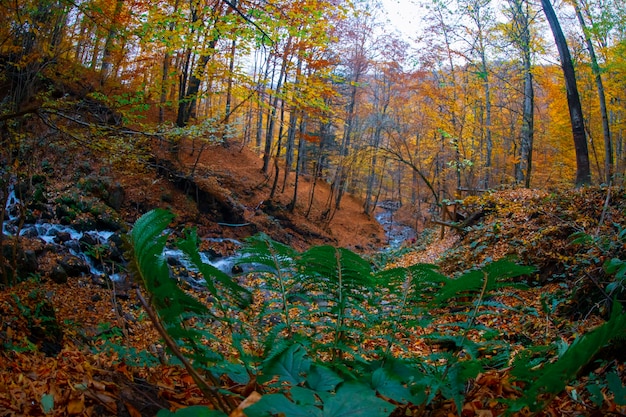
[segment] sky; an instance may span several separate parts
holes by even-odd
[[[416,26],[420,24],[420,7],[417,5],[415,0],[382,0],[383,7],[392,26],[396,28],[401,33],[407,36],[414,36],[418,31]]]

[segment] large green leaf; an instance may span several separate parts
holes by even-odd
[[[225,361],[216,365],[209,370],[216,375],[225,375],[229,378],[234,382],[238,384],[244,385],[248,384],[250,380],[250,376],[247,369],[243,364],[228,362]]]
[[[376,392],[364,385],[357,382],[350,382],[341,386],[335,395],[328,398],[323,405],[323,417],[388,417],[395,407],[391,404],[383,400],[376,396]]]
[[[412,403],[413,404],[418,405],[426,400],[426,395],[422,392],[415,396],[411,391],[411,389],[398,378],[394,376],[385,368],[377,368],[372,374],[372,388],[375,390],[381,395],[402,404]]]
[[[623,384],[620,378],[616,372],[612,372],[607,375],[607,381],[608,387],[614,395],[614,399],[616,404],[621,405],[626,405],[626,388]]]
[[[480,294],[483,288],[488,292],[504,285],[511,286],[513,285],[504,281],[507,279],[530,274],[536,269],[533,267],[520,265],[506,259],[502,259],[489,264],[478,270],[472,270],[467,272],[458,278],[448,279],[443,287],[437,294],[434,300],[433,306],[439,306],[444,305],[451,299],[459,297],[472,297]]]
[[[307,385],[312,389],[318,391],[331,391],[335,389],[339,383],[343,382],[343,379],[336,373],[330,369],[324,366],[315,364],[311,366],[307,381]]]
[[[256,403],[245,409],[245,413],[247,417],[268,417],[278,415],[282,415],[286,417],[321,417],[322,413],[320,409],[312,405],[308,405],[296,404],[291,401],[282,394],[266,394]]]
[[[268,382],[277,376],[280,384],[287,382],[292,386],[296,386],[304,382],[306,375],[309,371],[311,365],[311,361],[306,355],[305,349],[300,344],[294,344],[280,355],[267,363],[263,368],[262,375],[258,377],[260,383]]]
[[[623,335],[626,331],[626,315],[623,311],[621,304],[615,302],[610,320],[592,331],[577,338],[556,361],[548,364],[539,370],[534,369],[531,363],[522,363],[515,366],[512,373],[519,379],[533,381],[524,391],[524,395],[519,400],[512,403],[512,410],[515,411],[527,406],[533,411],[541,409],[544,405],[538,398],[545,393],[557,394],[563,390],[569,382],[577,376],[580,369],[590,361],[596,353],[612,339],[617,336]]]
[[[320,402],[314,390],[307,388],[296,386],[290,388],[289,395],[290,397],[295,404],[303,406],[314,406],[319,405]]]

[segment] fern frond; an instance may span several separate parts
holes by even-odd
[[[365,290],[368,291],[373,287],[373,279],[372,268],[368,261],[364,259],[357,254],[345,248],[338,248],[328,245],[311,247],[310,249],[303,253],[298,263],[298,267],[305,270],[310,279],[321,279],[313,282],[325,283],[336,290],[353,292],[357,293]],[[323,291],[329,288],[319,288]]]
[[[250,291],[244,288],[237,283],[229,276],[217,268],[202,261],[198,248],[200,243],[196,229],[186,230],[184,238],[177,241],[176,245],[184,253],[203,276],[205,280],[207,289],[216,299],[220,301],[220,305],[224,305],[221,301],[224,296],[228,296],[236,302],[240,308],[246,308],[251,302],[252,297]],[[215,286],[214,279],[220,286],[221,291]]]
[[[541,409],[545,404],[537,400],[543,394],[555,395],[562,391],[570,381],[576,377],[581,369],[591,360],[598,351],[618,335],[626,333],[626,313],[623,313],[621,304],[615,303],[610,320],[590,332],[578,337],[556,361],[548,364],[539,370],[534,369],[532,360],[526,360],[516,364],[512,374],[519,379],[533,382],[524,391],[524,395],[518,400],[513,403],[511,411],[516,411],[528,406],[532,412]]]
[[[502,259],[489,264],[478,270],[472,270],[457,278],[448,279],[433,301],[433,306],[439,306],[444,305],[452,299],[464,297],[471,297],[481,293],[484,289],[487,293],[503,286],[512,286],[514,285],[503,280],[530,274],[536,269],[533,267],[523,266],[506,259]]]
[[[135,276],[139,277],[142,285],[151,295],[151,300],[164,322],[172,323],[178,320],[179,316],[188,310],[202,315],[207,312],[206,307],[195,299],[187,294],[179,288],[175,281],[171,279],[168,266],[163,256],[163,252],[168,237],[162,233],[174,217],[172,213],[161,209],[154,209],[138,219],[130,234],[131,244],[131,270]]]
[[[130,234],[132,239],[133,249],[138,258],[142,260],[142,255],[146,254],[152,249],[158,246],[155,241],[157,237],[161,235],[165,229],[174,218],[174,216],[171,212],[161,209],[155,209],[145,214],[136,221]],[[165,244],[165,240],[159,242],[162,250]]]
[[[293,339],[277,337],[278,331],[272,331],[273,336],[267,338],[272,340],[271,344],[268,344],[264,353],[264,361],[271,361],[280,355],[291,347],[295,342]]]
[[[246,239],[241,250],[242,257],[237,261],[236,265],[246,265],[251,266],[254,272],[269,272],[275,275],[281,273],[293,273],[294,259],[298,257],[299,253],[294,249],[288,246],[275,241],[265,234],[261,233]]]

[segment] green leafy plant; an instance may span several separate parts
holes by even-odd
[[[216,410],[229,412],[237,406],[231,396],[220,391],[218,379],[210,372],[199,373],[194,364],[210,362],[217,363],[222,361],[224,357],[208,348],[204,341],[210,341],[214,336],[207,330],[214,321],[221,319],[196,299],[181,289],[170,275],[170,270],[163,254],[168,237],[163,232],[173,219],[173,214],[164,210],[157,209],[149,212],[139,219],[130,233],[130,270],[142,287],[150,296],[147,301],[139,291],[138,296],[152,321],[163,338],[167,346],[185,367],[200,389]],[[192,244],[196,242],[197,236],[193,231],[188,232],[183,239],[178,241],[179,246],[199,268],[204,276],[207,290],[217,299],[232,296],[240,303],[245,299],[248,292],[218,270],[209,265],[201,264],[197,247],[192,249]],[[204,325],[196,326],[188,325],[192,317],[197,319]],[[190,359],[181,350],[181,344],[192,354]]]
[[[588,279],[581,281],[575,289],[578,298],[586,300],[608,317],[610,314],[614,299],[622,303],[626,303],[626,264],[624,250],[624,244],[626,240],[626,227],[614,223],[610,233],[592,234],[581,231],[575,233],[570,236],[571,244],[579,249],[583,254],[575,267],[580,271],[578,275],[585,275]]]
[[[148,297],[138,294],[170,351],[189,372],[212,405],[210,409],[193,409],[200,415],[223,415],[233,410],[242,399],[220,385],[220,377],[263,393],[262,399],[245,410],[247,416],[387,416],[398,407],[421,406],[436,407],[435,401],[452,400],[460,414],[468,382],[487,368],[502,368],[509,365],[516,350],[498,328],[490,327],[488,317],[496,317],[508,308],[492,296],[513,286],[522,287],[514,278],[533,273],[534,269],[506,259],[488,263],[452,278],[442,275],[434,265],[417,264],[406,268],[379,269],[350,250],[319,245],[301,253],[262,234],[249,238],[241,251],[240,266],[246,266],[254,283],[254,309],[250,308],[253,292],[236,280],[203,262],[198,249],[199,240],[194,230],[184,230],[182,238],[174,239],[164,232],[174,216],[165,210],[153,210],[139,219],[130,234],[131,270]],[[624,331],[626,316],[616,309],[610,321],[593,332],[580,337],[568,347],[548,346],[523,346],[514,363],[513,376],[527,386],[518,399],[510,403],[510,410],[539,409],[546,404],[544,395],[558,393],[614,334]],[[180,287],[163,255],[166,245],[179,248],[195,272],[204,277],[206,290],[212,301],[207,303],[200,302]],[[420,339],[431,349],[426,355],[417,356],[411,352],[411,344]],[[229,354],[210,348],[219,337],[234,350]],[[613,380],[608,382],[617,394],[624,388]],[[192,410],[173,413],[163,411],[160,415],[186,415]],[[438,320],[437,312],[445,309],[447,321]],[[560,351],[559,357],[553,362],[543,359]]]
[[[518,380],[526,383],[520,398],[510,404],[509,411],[515,412],[527,407],[532,411],[539,411],[555,395],[562,391],[569,382],[577,377],[583,366],[588,363],[601,348],[626,331],[626,315],[622,311],[621,305],[616,304],[609,321],[590,332],[577,338],[560,354],[556,360],[551,362],[547,360],[537,363],[537,359],[523,354],[515,361],[512,375]],[[618,392],[622,392],[622,387],[613,381],[613,388]]]

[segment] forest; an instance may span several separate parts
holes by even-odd
[[[626,190],[626,5],[620,0],[437,0],[433,1],[317,0],[0,0],[0,236],[0,416],[373,416],[482,416],[626,415]],[[397,27],[392,15],[405,16],[411,29]]]

